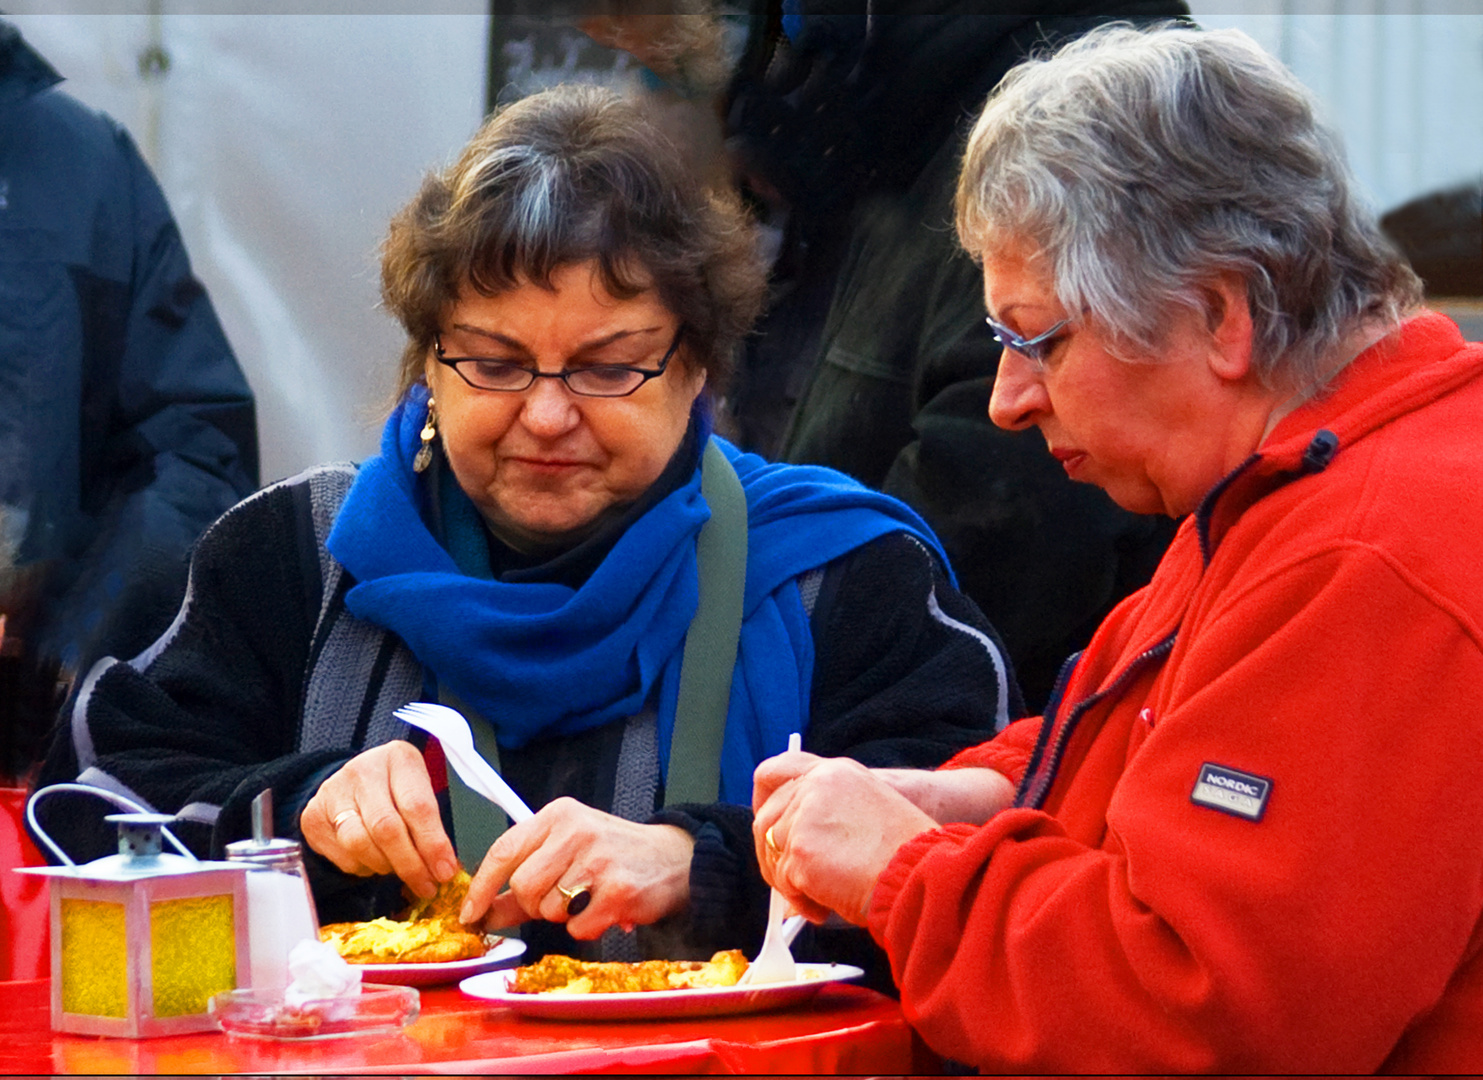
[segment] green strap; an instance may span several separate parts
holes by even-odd
[[[703,456],[701,491],[712,513],[697,537],[699,601],[684,644],[675,724],[665,780],[665,804],[710,803],[718,799],[722,744],[741,624],[747,560],[747,508],[744,490],[732,466],[715,442],[708,442]]]
[[[483,796],[468,787],[448,764],[447,769],[448,790],[453,821],[455,848],[461,863],[471,873],[477,870],[489,848],[509,825],[505,813]],[[439,701],[463,714],[470,726],[476,749],[497,772],[500,768],[499,749],[493,727],[484,717],[446,688],[439,687]]]

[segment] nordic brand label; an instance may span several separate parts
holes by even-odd
[[[1204,763],[1190,797],[1192,802],[1253,821],[1259,821],[1264,814],[1272,787],[1272,780],[1211,763]]]

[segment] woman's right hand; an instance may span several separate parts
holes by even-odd
[[[300,830],[306,844],[345,872],[360,876],[394,873],[420,898],[432,898],[439,883],[451,879],[457,872],[457,856],[441,822],[437,800],[421,753],[408,742],[395,740],[358,754],[322,783],[301,814]]]
[[[629,930],[679,912],[688,902],[694,837],[675,825],[632,822],[585,805],[567,796],[544,805],[532,818],[506,830],[489,849],[470,884],[459,920],[467,924],[480,922],[491,931],[533,919],[565,923],[569,933],[578,940],[593,940],[614,924]],[[571,894],[579,885],[591,890],[591,903],[572,914],[566,910]]]
[[[775,888],[806,918],[821,924],[832,910],[858,926],[866,924],[868,903],[880,875],[902,844],[939,824],[874,771],[849,758],[819,758],[792,752],[761,762],[754,775],[754,843],[764,879]]]

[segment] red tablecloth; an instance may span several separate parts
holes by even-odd
[[[423,988],[421,1017],[397,1036],[353,1038],[306,1043],[235,1038],[207,1033],[138,1040],[54,1034],[49,1030],[48,980],[0,983],[0,1074],[67,1074],[307,1073],[320,1075],[359,1073],[586,1073],[919,1074],[939,1072],[939,1063],[908,1027],[896,1002],[871,990],[843,984],[827,985],[809,1004],[777,1012],[701,1019],[579,1023],[524,1019],[452,988]]]

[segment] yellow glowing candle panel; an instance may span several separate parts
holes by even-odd
[[[61,945],[61,962],[58,968],[62,984],[62,1006],[65,1012],[105,1017],[126,1018],[129,1004],[129,977],[125,904],[71,898],[60,901]]]
[[[153,1011],[156,1017],[175,1017],[206,1012],[211,995],[237,987],[234,897],[230,893],[161,901],[151,904],[150,931],[151,935]]]

